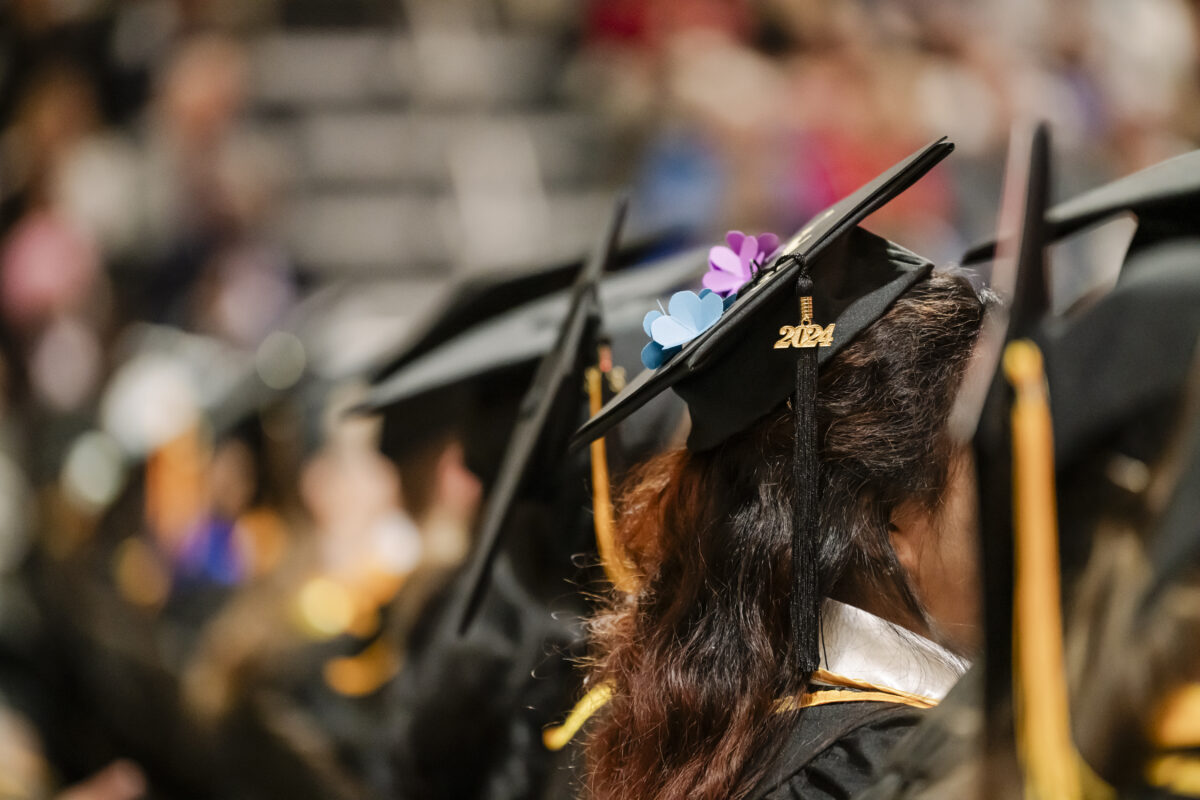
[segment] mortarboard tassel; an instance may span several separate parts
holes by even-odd
[[[820,591],[817,566],[819,466],[817,448],[816,400],[818,367],[817,350],[813,347],[801,348],[797,358],[795,395],[793,399],[794,441],[793,478],[796,494],[792,538],[793,589],[791,607],[791,622],[800,671],[807,676],[819,668]],[[801,326],[812,326],[812,281],[807,263],[802,263],[797,283],[797,294],[800,298]]]
[[[605,442],[604,437],[599,437],[590,444],[590,456],[592,475],[592,490],[595,536],[601,564],[607,577],[618,592],[625,594],[635,594],[637,585],[632,571],[622,558],[615,543],[615,526]],[[607,375],[611,386],[614,380],[611,347],[605,342],[598,347],[598,364],[585,372],[585,378],[590,414],[594,415],[600,411],[602,404],[603,379]],[[617,380],[623,384],[623,374]]]
[[[1015,559],[1014,624],[1015,690],[1018,746],[1025,770],[1025,797],[1031,800],[1076,800],[1082,797],[1080,767],[1084,763],[1076,751],[1071,732],[1067,681],[1064,666],[1060,576],[1052,424],[1041,351],[1028,339],[1008,343],[1003,354],[1003,369],[1015,395],[1011,410]]]

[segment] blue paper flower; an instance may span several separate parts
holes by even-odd
[[[677,292],[670,298],[666,315],[657,309],[647,312],[642,326],[651,339],[641,353],[642,363],[649,369],[656,369],[668,360],[687,342],[692,340],[716,323],[727,306],[727,301],[707,288],[698,295],[690,291]]]

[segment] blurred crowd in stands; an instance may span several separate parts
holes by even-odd
[[[374,642],[381,610],[421,571],[448,569],[462,558],[481,489],[453,442],[419,450],[403,473],[377,453],[373,424],[341,417],[361,376],[455,277],[579,256],[594,237],[613,191],[631,186],[635,232],[679,231],[701,242],[728,228],[786,232],[925,142],[949,134],[960,154],[868,225],[945,263],[993,228],[1008,127],[1017,116],[1049,119],[1060,151],[1062,195],[1195,148],[1200,139],[1200,10],[1186,0],[1015,0],[953,3],[919,0],[8,0],[0,6],[0,570],[9,575],[0,605],[0,699],[12,706],[0,726],[22,732],[0,744],[0,782],[36,786],[25,797],[77,780],[88,797],[134,797],[143,785],[139,768],[105,759],[175,737],[204,754],[207,730],[147,715],[115,734],[87,728],[122,717],[81,678],[42,664],[87,661],[97,685],[153,694],[161,665],[181,680],[188,719],[235,719],[234,685],[270,687],[259,700],[332,789],[347,761],[356,780],[383,786],[386,758],[362,740],[379,707],[350,711],[318,694],[365,698],[403,669],[403,653],[340,648],[346,633]],[[199,409],[216,419],[236,392],[240,364],[274,392],[297,391],[306,368],[321,379],[261,414],[237,435],[207,446],[193,427]],[[210,751],[175,775],[184,781],[237,757]],[[119,638],[114,651],[146,668],[141,676],[97,654]],[[45,627],[74,624],[88,643],[62,644]],[[276,692],[299,698],[311,719],[280,711]],[[165,755],[150,780],[171,785]],[[420,591],[399,616],[420,617]],[[83,722],[54,704],[90,709]],[[99,573],[119,598],[87,583]],[[284,775],[288,764],[263,762],[261,770]],[[134,464],[143,488],[127,497]]]
[[[355,258],[328,252],[377,240],[369,271],[441,280],[451,272],[566,254],[586,239],[561,232],[586,226],[598,204],[578,203],[570,215],[555,209],[582,195],[627,184],[636,187],[638,226],[680,226],[703,235],[737,225],[785,231],[919,143],[946,133],[961,150],[952,174],[922,187],[879,224],[945,261],[991,225],[1001,149],[1013,117],[1033,115],[1051,120],[1068,165],[1064,191],[1137,169],[1190,146],[1200,134],[1197,98],[1196,14],[1186,0],[1020,0],[1004,3],[641,0],[459,3],[128,0],[13,0],[5,5],[0,58],[2,294],[10,388],[61,410],[80,405],[103,372],[95,362],[113,328],[132,318],[167,322],[250,347],[260,341],[297,298],[297,285],[347,277]],[[295,93],[280,103],[278,74],[306,61],[312,74],[351,69],[354,36],[375,45],[344,98]],[[482,80],[478,61],[507,41],[542,43],[524,50],[546,76],[509,69],[503,80],[537,85],[526,93]],[[594,132],[581,143],[576,128],[539,137],[546,109],[575,111]],[[425,140],[443,133],[466,131],[491,114],[512,124],[436,149]],[[406,151],[421,153],[426,181],[397,168],[393,185],[380,176]],[[305,103],[322,111],[353,106],[339,128],[305,117]],[[401,109],[408,127],[378,128]],[[331,229],[315,245],[314,228]]]

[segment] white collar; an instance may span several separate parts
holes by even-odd
[[[827,671],[853,679],[934,699],[941,700],[967,669],[971,663],[928,639],[867,612],[834,600],[826,599],[822,612],[822,628],[821,667]]]

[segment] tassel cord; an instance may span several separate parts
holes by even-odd
[[[817,446],[816,398],[817,388],[817,352],[814,347],[799,350],[796,366],[796,381],[793,408],[794,431],[793,482],[796,499],[792,535],[793,592],[790,612],[794,644],[797,650],[799,672],[807,676],[819,668],[819,638],[821,595],[817,565],[819,507],[819,464]],[[811,298],[812,282],[805,264],[797,281],[797,297]]]

